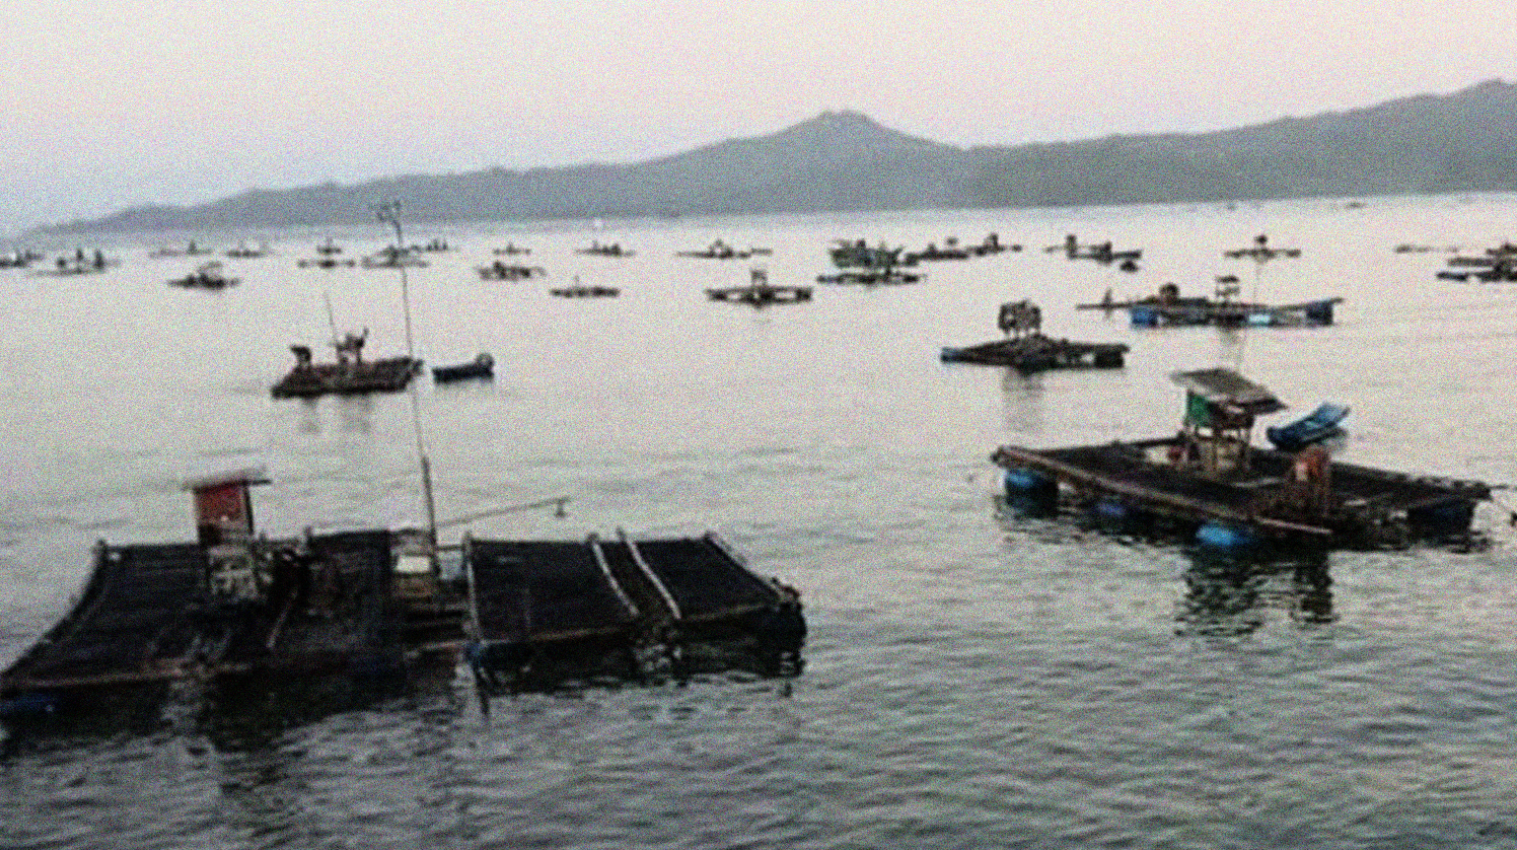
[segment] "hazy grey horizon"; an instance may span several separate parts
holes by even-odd
[[[1483,0],[1455,14],[1433,2],[1206,3],[1194,0],[1140,8],[1108,0],[1023,9],[846,0],[816,3],[572,2],[545,7],[516,0],[485,6],[457,1],[302,4],[275,0],[233,10],[201,0],[102,0],[65,17],[41,0],[15,0],[0,8],[11,51],[0,136],[10,154],[0,169],[0,234],[155,203],[193,204],[241,192],[410,174],[642,161],[729,139],[772,133],[830,109],[854,109],[903,132],[954,145],[1005,145],[1163,132],[1202,132],[1359,107],[1416,94],[1447,94],[1510,72],[1508,35],[1517,29],[1517,7]]]

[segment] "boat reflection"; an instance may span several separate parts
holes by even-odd
[[[1299,627],[1310,628],[1335,621],[1327,554],[1323,551],[1293,553],[1279,557],[1244,557],[1197,548],[1189,553],[1192,564],[1183,577],[1187,590],[1177,606],[1178,634],[1226,637],[1249,635],[1266,625],[1272,614],[1284,616]]]

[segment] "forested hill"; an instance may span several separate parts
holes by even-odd
[[[392,177],[354,185],[333,184],[277,190],[257,190],[193,207],[151,206],[43,229],[37,232],[124,231],[365,223],[376,201],[399,198],[412,221],[511,220],[938,208],[1017,207],[1517,190],[1517,86],[1493,80],[1447,96],[1417,96],[1363,108],[1210,133],[1111,137],[1066,143],[961,148],[899,133],[855,112],[829,112],[771,135],[727,141],[673,156],[634,164]]]

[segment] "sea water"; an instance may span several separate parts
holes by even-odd
[[[1483,545],[1236,563],[1207,558],[1180,541],[1150,540],[1006,509],[989,455],[1000,444],[1046,447],[1173,434],[1183,402],[1170,372],[1221,365],[1244,372],[1303,414],[1327,399],[1353,407],[1338,457],[1360,464],[1503,483],[1517,480],[1512,354],[1517,342],[1517,287],[1435,280],[1454,246],[1472,254],[1511,238],[1517,197],[1474,196],[1127,207],[440,226],[406,221],[406,241],[450,244],[411,271],[299,268],[330,237],[357,258],[392,238],[385,226],[64,239],[31,246],[56,252],[100,248],[114,263],[101,275],[66,277],[0,270],[0,464],[0,664],[9,664],[64,612],[90,570],[91,545],[191,539],[186,479],[253,466],[274,481],[255,492],[255,519],[269,535],[421,523],[418,450],[431,457],[441,519],[488,514],[443,536],[579,538],[586,534],[723,534],[757,570],[801,589],[810,630],[803,674],[787,679],[732,677],[504,697],[482,712],[465,677],[446,667],[403,694],[355,701],[302,692],[209,703],[187,688],[139,722],[44,736],[10,734],[0,757],[0,847],[1153,847],[1176,848],[1507,846],[1517,843],[1517,598],[1508,490],[1476,514]],[[334,334],[367,328],[369,357],[414,351],[433,365],[494,355],[494,381],[435,386],[424,375],[412,394],[274,401],[268,389],[292,364],[291,343],[323,351]],[[813,301],[759,309],[707,300],[703,289],[743,285],[757,266],[777,285],[812,285],[835,238],[919,248],[993,233],[1022,251],[924,266],[924,283],[877,288],[817,285]],[[1150,294],[1167,281],[1202,296],[1222,274],[1238,276],[1243,298],[1275,304],[1342,296],[1331,328],[1145,329],[1076,304]],[[1028,298],[1039,304],[1049,336],[1131,345],[1125,369],[1031,375],[938,362],[938,349],[993,340],[998,304]],[[241,284],[219,293],[168,287],[204,259],[149,256],[190,239],[222,249],[266,239],[273,256],[222,262]],[[1067,236],[1145,251],[1135,273],[1046,251]],[[473,269],[510,241],[548,276],[518,283],[482,281]],[[717,240],[773,253],[737,262],[676,257]],[[1222,257],[1261,236],[1302,256],[1259,263]],[[621,288],[613,299],[558,299],[547,291],[574,282]],[[620,260],[576,253],[596,240],[636,251]],[[517,506],[567,496],[567,516]]]

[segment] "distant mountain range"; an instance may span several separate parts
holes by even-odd
[[[391,177],[348,186],[333,183],[282,190],[255,190],[197,206],[138,206],[100,219],[40,228],[37,233],[272,227],[368,223],[378,200],[400,199],[411,221],[525,220],[802,212],[1053,206],[1517,190],[1517,85],[1491,80],[1451,95],[1410,97],[1366,108],[1210,133],[1118,136],[1076,142],[963,148],[918,138],[887,128],[856,112],[830,112],[771,135],[723,142],[673,156],[629,165],[594,165],[514,171],[499,168],[453,175]]]

